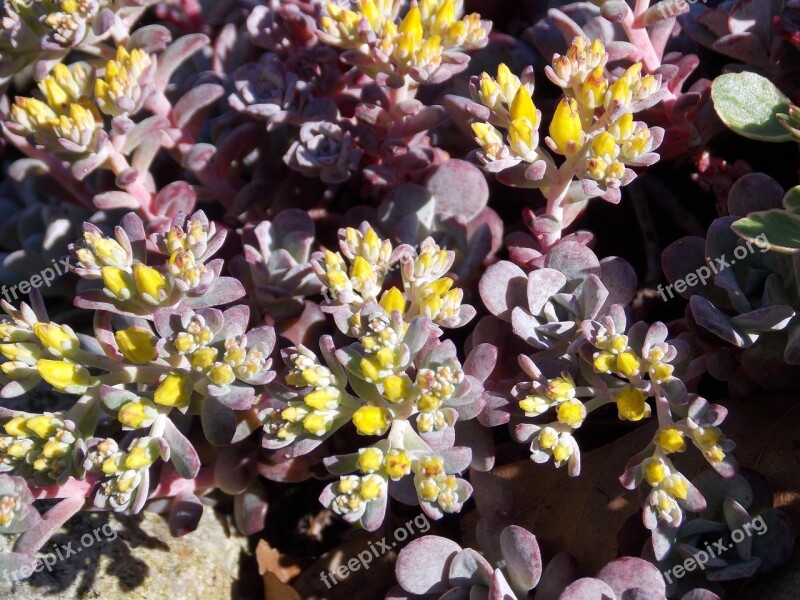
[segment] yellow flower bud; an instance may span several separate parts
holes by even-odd
[[[582,141],[583,134],[577,102],[573,99],[564,97],[561,101],[556,109],[554,116],[549,129],[550,136],[558,152],[567,156],[571,156],[577,152]]]
[[[24,426],[40,438],[45,439],[54,435],[58,428],[58,423],[54,421],[53,417],[45,415],[41,415],[28,419]]]
[[[77,394],[85,392],[91,380],[88,370],[83,366],[68,362],[44,359],[40,359],[37,363],[37,368],[41,377],[58,391],[74,394]]]
[[[652,486],[655,486],[662,482],[669,473],[669,471],[663,461],[656,459],[647,459],[644,464],[644,472],[646,481]]]
[[[155,461],[158,455],[157,451],[150,446],[150,444],[146,444],[144,445],[137,445],[133,447],[124,459],[124,465],[126,468],[136,470],[148,467]]]
[[[14,361],[20,361],[30,365],[34,364],[42,355],[41,349],[37,345],[32,343],[19,342],[10,344],[0,344],[0,353],[8,359]]]
[[[156,342],[154,334],[148,329],[138,326],[133,326],[126,329],[115,332],[115,339],[120,351],[127,360],[134,364],[140,365],[148,363],[156,359],[157,355],[156,350]]]
[[[211,368],[208,372],[207,375],[210,381],[215,385],[220,387],[230,385],[236,379],[232,369],[228,364],[222,363],[218,363]]]
[[[132,267],[137,289],[146,299],[148,295],[151,303],[160,303],[168,292],[168,283],[165,277],[155,269],[141,263],[137,263]]]
[[[338,406],[341,393],[337,388],[332,387],[328,387],[315,390],[306,395],[302,400],[309,406],[317,410],[333,410]]]
[[[382,435],[388,428],[389,424],[388,419],[392,418],[389,412],[381,407],[373,406],[362,406],[352,415],[352,420],[359,434],[366,435]]]
[[[24,416],[15,416],[4,424],[4,429],[8,435],[19,437],[25,437],[29,435],[26,425],[28,418]]]
[[[72,331],[68,330],[57,324],[38,322],[33,325],[33,331],[43,346],[54,354],[58,356],[71,353],[79,348],[79,343],[78,339]]]
[[[599,373],[610,373],[615,365],[616,361],[616,356],[608,352],[601,352],[594,358],[593,363],[594,369]]]
[[[308,432],[318,436],[325,434],[330,429],[331,419],[324,414],[319,412],[312,412],[303,418],[303,426]]]
[[[191,397],[193,385],[192,379],[189,374],[176,372],[170,372],[159,385],[154,394],[154,402],[161,405],[182,408],[188,405]]]
[[[512,121],[520,119],[525,119],[529,121],[531,127],[537,123],[537,116],[536,109],[531,96],[528,91],[524,86],[520,86],[514,97],[510,107],[510,114]]]
[[[568,459],[572,455],[573,451],[572,445],[565,441],[560,441],[553,450],[553,457],[556,462],[561,462]]]
[[[130,274],[117,267],[106,266],[101,268],[101,274],[105,288],[109,291],[116,297],[121,300],[126,300],[130,298],[134,290],[133,284],[133,280]]]
[[[545,396],[536,394],[534,395],[528,396],[519,402],[519,406],[526,414],[536,416],[544,413],[549,407],[550,400]]]
[[[678,499],[686,499],[688,492],[688,482],[685,477],[679,474],[672,474],[664,480],[663,485],[672,496]]]
[[[217,349],[209,347],[204,347],[193,352],[191,356],[191,363],[192,367],[202,370],[208,369],[215,361],[218,353]]]
[[[410,42],[414,47],[418,46],[421,44],[423,37],[423,31],[419,6],[413,6],[407,13],[398,27],[398,33],[407,35]]]
[[[422,499],[428,502],[432,502],[436,500],[439,494],[439,488],[434,479],[424,479],[419,483],[418,490],[419,494]]]
[[[653,381],[662,382],[671,377],[674,369],[672,365],[661,363],[655,363],[649,368],[650,377]]]
[[[633,386],[625,386],[616,394],[616,400],[619,416],[622,420],[639,421],[644,417],[649,415],[649,407],[645,401],[646,399],[645,393]]]
[[[382,295],[380,302],[381,307],[390,315],[395,311],[397,311],[404,315],[405,312],[406,300],[403,294],[398,288],[393,286]]]
[[[655,441],[657,445],[667,452],[681,452],[685,450],[685,443],[682,432],[676,428],[667,428],[659,431],[656,436]]]
[[[538,442],[539,446],[543,449],[551,449],[557,444],[558,440],[558,434],[556,430],[551,427],[544,427],[540,432],[538,438]]]
[[[117,418],[121,424],[132,429],[139,429],[150,426],[155,418],[155,409],[147,410],[147,406],[142,402],[129,402],[119,410]]]
[[[52,438],[46,442],[42,449],[42,454],[47,458],[59,458],[65,456],[69,449],[69,445],[54,438]]]
[[[618,372],[625,377],[631,377],[639,372],[640,362],[636,355],[632,352],[626,352],[628,351],[618,354],[616,360],[616,367]]]

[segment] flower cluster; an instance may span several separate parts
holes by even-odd
[[[63,482],[72,472],[75,459],[80,448],[79,437],[74,424],[50,413],[39,415],[26,414],[17,416],[7,421],[3,426],[5,433],[0,439],[0,471],[24,477],[38,476],[42,481]]]
[[[513,75],[505,64],[499,65],[496,79],[485,73],[473,80],[471,87],[472,97],[484,107],[476,111],[481,120],[472,124],[473,133],[481,148],[476,155],[489,171],[498,172],[522,164],[527,179],[547,187],[572,176],[580,179],[587,194],[602,197],[614,202],[619,201],[619,188],[632,180],[636,174],[628,167],[650,165],[659,158],[653,152],[660,144],[664,131],[633,120],[633,114],[657,102],[661,83],[657,75],[642,76],[642,63],[635,63],[614,80],[606,68],[608,53],[599,37],[592,42],[582,37],[575,37],[566,55],[555,55],[546,72],[549,79],[563,90],[563,95],[554,112],[545,142],[551,153],[566,157],[565,166],[557,168],[553,158],[540,144],[541,112],[534,106],[532,72],[528,70],[519,77]],[[506,129],[505,136],[495,125]]]
[[[102,506],[107,505],[115,511],[123,511],[137,504],[141,506],[146,498],[149,478],[149,467],[158,459],[162,452],[157,440],[145,436],[132,441],[127,452],[120,450],[115,440],[111,439],[97,440],[88,453],[85,464],[87,471],[100,473],[102,477],[97,495],[97,503]]]
[[[469,58],[462,51],[478,49],[486,45],[491,27],[489,22],[481,20],[479,15],[475,13],[459,18],[458,14],[461,3],[454,0],[424,0],[411,6],[401,18],[399,14],[404,3],[395,0],[358,0],[354,11],[329,1],[326,6],[326,13],[320,20],[321,38],[324,42],[346,49],[343,58],[374,78],[385,76],[389,85],[400,87],[409,79],[419,83],[438,83],[465,69]]]

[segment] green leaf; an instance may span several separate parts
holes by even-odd
[[[774,209],[767,211],[755,212],[733,223],[732,227],[737,234],[748,240],[752,240],[757,244],[763,245],[764,240],[768,242],[771,250],[784,253],[797,253],[800,249],[800,215],[779,209]]]
[[[790,141],[792,137],[777,119],[777,113],[787,113],[790,105],[789,99],[767,79],[757,74],[748,72],[721,75],[712,84],[712,98],[716,111],[721,119],[730,129],[747,138],[763,141],[776,142]]]
[[[795,186],[786,193],[783,199],[783,205],[786,210],[792,213],[800,214],[800,186]]]

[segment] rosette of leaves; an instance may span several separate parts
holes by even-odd
[[[427,106],[414,98],[394,103],[390,101],[388,96],[378,88],[367,88],[362,94],[363,102],[356,106],[355,115],[356,122],[355,133],[359,147],[364,152],[366,163],[362,170],[362,175],[376,195],[403,182],[422,183],[432,168],[449,158],[446,153],[432,144],[430,132],[447,121],[446,109],[438,105]]]
[[[692,480],[707,500],[707,508],[684,522],[676,533],[676,541],[671,552],[661,560],[657,561],[650,546],[646,546],[643,555],[654,562],[663,573],[670,573],[675,566],[686,564],[687,559],[692,559],[696,566],[703,562],[702,568],[686,569],[683,577],[671,577],[667,579],[667,595],[674,598],[696,587],[704,587],[724,597],[723,583],[739,579],[746,579],[757,573],[770,573],[788,561],[794,548],[795,531],[790,518],[781,510],[772,506],[772,496],[768,482],[755,471],[746,471],[727,479],[712,471],[703,471]]]
[[[501,261],[489,267],[481,278],[479,289],[484,304],[494,317],[510,324],[513,333],[537,350],[555,358],[562,356],[579,334],[580,323],[585,320],[599,318],[612,304],[629,305],[636,290],[636,277],[632,267],[623,259],[611,257],[600,260],[588,246],[580,241],[586,241],[585,237],[570,236],[543,255],[534,248],[529,248],[531,270],[527,272],[510,261]]]
[[[293,318],[303,311],[305,297],[320,293],[322,286],[310,265],[310,256],[314,245],[315,227],[307,212],[297,209],[285,209],[277,214],[271,221],[264,221],[256,225],[246,224],[242,232],[243,256],[234,258],[231,264],[231,269],[240,281],[249,281],[248,287],[254,294],[254,303],[259,309],[277,320]]]
[[[661,254],[664,271],[674,290],[689,301],[687,315],[696,343],[707,352],[707,369],[716,378],[728,382],[732,393],[747,394],[759,387],[769,390],[795,389],[798,382],[796,365],[800,363],[800,340],[796,315],[799,291],[791,257],[772,250],[765,230],[745,241],[730,228],[740,219],[755,211],[777,208],[784,193],[778,184],[762,174],[751,174],[740,179],[730,191],[728,204],[731,216],[719,218],[710,226],[707,238],[689,237],[676,241]]]
[[[392,189],[378,208],[377,219],[385,230],[401,242],[417,246],[429,235],[442,247],[455,251],[455,259],[451,271],[462,285],[475,280],[479,275],[481,266],[497,252],[502,242],[503,224],[496,212],[487,206],[489,191],[482,173],[472,164],[456,159],[452,159],[434,168],[424,185],[404,184]]]

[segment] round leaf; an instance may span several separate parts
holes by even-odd
[[[723,74],[712,83],[712,99],[716,110],[721,119],[730,129],[747,138],[764,141],[777,142],[791,141],[792,137],[780,123],[776,114],[789,112],[789,99],[767,79],[752,72]]]

